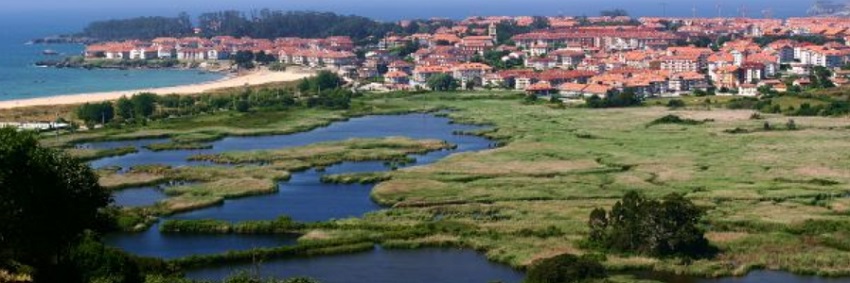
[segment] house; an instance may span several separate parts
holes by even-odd
[[[552,51],[549,55],[554,58],[557,64],[564,67],[570,68],[574,68],[579,65],[586,56],[583,50],[563,49],[558,50]]]
[[[407,73],[400,71],[391,71],[384,75],[385,81],[386,83],[396,85],[404,85],[409,84],[409,76]]]
[[[482,86],[498,87],[502,87],[506,86],[506,83],[503,77],[497,73],[489,73],[491,74],[486,74],[482,79]]]
[[[529,77],[518,77],[516,78],[515,79],[515,89],[518,90],[526,90],[531,84],[532,86],[532,79]]]
[[[696,89],[704,89],[708,87],[706,77],[706,75],[695,72],[684,72],[682,73],[677,73],[671,75],[669,80],[667,90],[675,92],[689,92]]]
[[[740,79],[742,81],[749,84],[754,84],[763,79],[765,72],[765,65],[760,63],[752,62],[746,62],[740,66],[740,70],[743,72]]]
[[[661,70],[669,71],[674,72],[696,72],[700,70],[700,63],[699,54],[684,54],[686,55],[681,55],[665,56],[660,58],[661,66]]]
[[[778,92],[787,92],[787,85],[781,81],[779,80],[774,79],[772,80],[764,80],[758,83],[757,86],[760,87],[767,87]]]
[[[717,68],[716,72],[716,76],[714,80],[714,85],[719,88],[732,89],[737,88],[740,83],[740,71],[739,67],[732,65]]]
[[[554,68],[558,66],[558,62],[554,59],[549,57],[528,57],[525,61],[525,67],[534,69],[539,70],[546,70]]]
[[[755,97],[759,95],[758,88],[759,87],[755,84],[741,84],[739,88],[739,93],[737,93],[741,96],[751,97]]]
[[[452,72],[451,68],[444,66],[417,66],[413,72],[413,81],[418,84],[422,84],[426,83],[431,76],[438,74],[449,74]]]
[[[485,64],[481,63],[476,63],[465,63],[456,65],[452,69],[452,76],[456,79],[460,81],[462,86],[466,86],[468,82],[472,82],[476,85],[483,85],[482,79],[487,73],[491,72],[493,68]]]
[[[608,93],[615,88],[609,86],[598,84],[585,84],[569,83],[565,83],[558,86],[559,92],[562,95],[566,97],[578,98],[585,97],[590,97],[595,95],[599,97],[605,97]]]
[[[587,84],[571,83],[564,83],[558,86],[559,94],[565,97],[572,98],[578,98],[584,96],[584,91],[588,86]]]
[[[525,90],[527,94],[532,95],[549,95],[552,93],[556,93],[557,89],[552,86],[550,82],[546,81],[541,81],[527,87]]]
[[[408,74],[412,73],[414,65],[406,61],[401,60],[397,60],[392,62],[387,66],[389,72],[403,72]]]

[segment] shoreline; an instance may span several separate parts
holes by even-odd
[[[294,81],[314,75],[315,71],[310,71],[299,68],[291,68],[284,71],[278,72],[261,69],[238,74],[227,74],[223,78],[212,81],[167,87],[98,92],[53,95],[35,98],[0,101],[0,109],[7,109],[36,106],[80,104],[90,102],[98,102],[118,99],[124,96],[130,96],[143,92],[148,92],[160,95],[166,95],[171,94],[184,95],[201,93],[219,89],[243,86],[249,86],[280,82]]]

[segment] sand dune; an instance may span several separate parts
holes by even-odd
[[[149,92],[161,95],[172,94],[193,94],[200,93],[217,89],[250,85],[257,85],[276,82],[292,81],[313,75],[315,72],[295,69],[281,72],[276,72],[265,70],[258,70],[234,76],[230,76],[216,81],[187,85],[168,87],[119,91],[74,94],[60,95],[28,99],[4,101],[0,101],[0,109],[6,109],[20,107],[47,105],[57,105],[76,104],[88,102],[94,102],[117,99],[123,96],[130,96],[137,93],[144,92]]]

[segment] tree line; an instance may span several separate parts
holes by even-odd
[[[151,93],[140,93],[130,97],[123,97],[114,102],[110,101],[95,103],[86,103],[78,107],[75,112],[76,116],[91,128],[98,124],[145,123],[146,121],[178,116],[187,116],[225,111],[245,112],[267,110],[282,110],[292,107],[303,107],[332,109],[336,110],[349,108],[354,93],[343,87],[347,84],[341,77],[331,72],[323,71],[312,77],[306,78],[299,82],[295,89],[283,87],[235,90],[230,94],[170,95],[161,96]]]
[[[312,38],[334,36],[348,36],[358,42],[375,41],[390,32],[403,33],[404,29],[393,23],[383,23],[365,17],[350,15],[340,15],[328,12],[286,11],[264,9],[257,11],[244,12],[233,10],[205,13],[197,17],[197,26],[193,25],[191,17],[184,12],[175,17],[141,17],[91,22],[79,35],[96,38],[101,40],[150,39],[157,37],[176,37],[194,35],[194,28],[200,28],[203,36],[208,37],[224,35],[240,37],[246,36],[256,38],[299,37]]]
[[[175,17],[139,17],[127,19],[118,19],[92,22],[84,28],[80,35],[109,41],[132,39],[152,39],[158,37],[179,37],[193,34],[193,26],[190,16],[186,13],[181,13]]]

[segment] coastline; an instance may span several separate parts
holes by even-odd
[[[192,84],[167,87],[113,91],[54,95],[36,98],[0,101],[0,109],[9,109],[21,107],[78,104],[90,102],[96,102],[119,99],[123,96],[131,96],[138,93],[147,92],[163,95],[174,94],[182,95],[202,93],[218,89],[252,85],[258,85],[279,82],[293,81],[311,76],[315,72],[297,68],[291,68],[284,71],[278,72],[261,69],[238,74],[232,74],[218,80]]]

